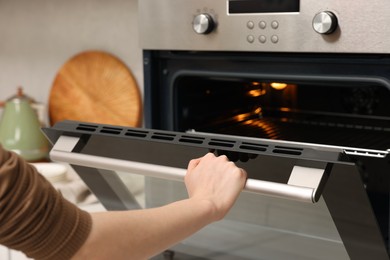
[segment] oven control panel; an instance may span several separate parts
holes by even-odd
[[[369,1],[357,0],[353,2],[334,0],[317,1],[309,0],[212,0],[141,0],[139,4],[139,26],[142,49],[169,50],[243,51],[300,52],[390,53],[390,11],[390,0],[375,0]]]

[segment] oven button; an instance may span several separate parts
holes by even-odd
[[[272,21],[271,26],[273,29],[277,29],[279,27],[279,23],[276,21]]]
[[[267,39],[266,36],[262,35],[261,34],[258,38],[259,42],[261,43],[265,43]]]
[[[247,28],[250,29],[254,29],[254,22],[252,21],[248,21],[247,24]]]
[[[272,35],[271,38],[272,43],[276,43],[274,44],[278,43],[279,39],[280,38],[276,35]]]
[[[267,25],[265,21],[260,21],[259,24],[259,28],[261,29],[265,29]]]
[[[252,35],[248,35],[247,38],[247,40],[249,43],[253,43],[255,39],[256,38]]]
[[[215,27],[215,23],[213,19],[210,14],[204,13],[202,14],[196,15],[193,21],[193,28],[196,33],[201,34],[207,34],[211,32]]]
[[[329,11],[322,11],[324,12],[317,13],[314,17],[312,23],[313,28],[317,33],[322,34],[330,34],[335,31],[338,25],[338,20],[335,14]]]

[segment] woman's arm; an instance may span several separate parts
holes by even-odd
[[[34,259],[57,260],[68,260],[74,255],[85,242],[89,235],[91,230],[92,219],[89,213],[81,210],[73,204],[64,199],[61,195],[42,175],[38,174],[37,170],[16,154],[3,149],[0,144],[0,243],[12,249],[24,252],[29,257]]]
[[[37,259],[54,259],[59,260],[72,258],[77,259],[146,259],[166,249],[191,235],[206,225],[223,218],[232,206],[243,187],[246,179],[246,172],[238,168],[224,156],[216,157],[210,153],[201,158],[193,160],[189,163],[185,181],[189,195],[188,199],[180,201],[158,208],[130,211],[95,213],[90,214],[81,210],[62,197],[44,177],[39,174],[35,169],[16,154],[5,150],[0,146],[0,243],[10,248],[22,251],[32,258]]]
[[[188,166],[185,182],[189,195],[188,199],[175,202],[162,207],[142,210],[96,213],[92,214],[93,223],[91,232],[86,242],[76,254],[73,259],[146,259],[170,247],[193,234],[205,226],[224,217],[232,206],[245,184],[247,172],[237,167],[224,156],[216,157],[210,153],[201,158],[192,160]]]

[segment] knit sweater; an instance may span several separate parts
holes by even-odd
[[[24,252],[28,257],[36,259],[54,259],[58,260],[71,258],[83,244],[87,238],[90,232],[92,224],[91,216],[87,212],[83,211],[62,197],[45,178],[38,173],[35,168],[27,163],[15,153],[4,150],[0,144],[0,243],[7,247]]]

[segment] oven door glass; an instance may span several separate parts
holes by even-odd
[[[201,259],[311,259],[349,259],[348,253],[344,246],[339,233],[323,198],[315,204],[311,204],[289,200],[270,197],[244,192],[226,218],[205,228],[171,249],[178,255],[190,258],[195,256]],[[186,191],[183,183],[169,181],[153,178],[146,178],[146,199],[147,205],[152,207],[166,204],[177,199],[186,198]],[[327,252],[325,255],[318,252]]]
[[[65,121],[43,130],[54,145],[50,155],[53,160],[69,163],[108,210],[125,210],[146,207],[158,207],[187,197],[185,186],[182,180],[189,160],[201,156],[210,151],[219,154],[225,154],[248,172],[248,183],[274,184],[282,189],[275,191],[264,191],[263,186],[256,188],[246,187],[233,208],[225,219],[210,225],[172,248],[163,255],[156,256],[156,259],[209,259],[355,259],[359,258],[388,259],[388,254],[385,239],[386,230],[382,230],[378,225],[378,218],[373,211],[370,199],[365,189],[361,174],[346,150],[336,147],[210,134],[182,133],[157,130],[128,128],[79,122]],[[135,200],[130,187],[123,181],[133,174],[145,174],[145,202]],[[304,169],[308,175],[321,174],[318,183],[313,186],[299,183],[299,177],[291,186],[291,179],[299,176],[300,169]],[[293,186],[299,186],[299,190],[312,190],[314,195],[308,200],[302,197],[284,193]],[[376,151],[375,161],[389,161],[388,152]],[[352,151],[357,157],[364,153],[360,151]]]

